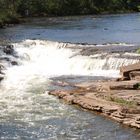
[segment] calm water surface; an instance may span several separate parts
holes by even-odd
[[[33,39],[46,39],[58,41],[73,42],[83,42],[100,44],[105,43],[111,43],[122,42],[129,43],[140,44],[140,15],[139,13],[137,14],[112,15],[96,16],[74,17],[51,18],[41,18],[28,20],[31,21],[25,24],[19,25],[18,25],[12,28],[8,28],[0,31],[0,38],[8,38],[11,40]]]

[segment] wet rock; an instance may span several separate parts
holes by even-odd
[[[17,56],[16,55],[16,51],[15,53],[14,46],[12,45],[0,45],[0,64],[1,62],[0,67],[0,82],[3,78],[4,79],[5,72],[4,74],[3,71],[7,66],[14,65],[18,65],[17,61],[16,60]],[[6,43],[5,41],[4,44]]]
[[[104,30],[108,30],[108,28],[104,28]]]
[[[4,67],[1,63],[0,66],[0,81],[4,79],[4,73],[2,71]]]
[[[14,67],[14,65],[18,65],[18,62],[15,61],[11,61],[11,63]]]
[[[12,55],[14,52],[14,46],[12,45],[8,45],[3,48],[3,52],[9,55]]]
[[[4,79],[4,75],[2,74],[0,74],[0,81]]]
[[[73,90],[56,90],[49,92],[49,94],[54,95],[60,98],[65,100],[67,103],[79,105],[81,107],[88,110],[95,111],[101,114],[117,121],[123,124],[127,125],[131,127],[140,128],[140,110],[139,106],[136,102],[140,102],[140,90],[135,90],[134,85],[139,81],[134,80],[128,81],[119,81],[121,82],[114,81],[108,80],[110,81],[84,82],[86,83],[75,84],[73,85],[77,88]],[[110,100],[110,99],[114,99],[115,100]],[[66,86],[69,85],[68,83]]]

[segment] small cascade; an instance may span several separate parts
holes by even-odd
[[[117,57],[115,56],[119,54],[113,54],[111,55],[109,54],[104,57],[101,56],[94,58],[95,57],[91,58],[89,56],[88,60],[89,58],[89,62],[87,59],[87,65],[86,65],[88,69],[90,69],[95,70],[93,69],[102,70],[119,70],[120,67],[125,66],[131,64],[138,63],[139,61],[139,57],[131,58],[132,57],[128,58],[127,55],[124,54],[123,57]],[[133,54],[130,55],[133,56]]]
[[[89,77],[93,79],[97,76],[111,77],[119,77],[119,70],[118,70],[120,66],[135,63],[139,61],[139,54],[137,57],[133,53],[120,55],[116,53],[115,54],[105,53],[95,54],[87,56],[81,54],[81,49],[77,48],[77,44],[71,44],[47,41],[33,40],[28,40],[18,43],[14,43],[15,56],[14,58],[18,61],[18,65],[10,66],[6,67],[5,71],[5,79],[1,82],[0,95],[0,122],[4,124],[3,126],[8,125],[8,127],[13,125],[13,130],[15,130],[15,125],[19,131],[19,125],[22,131],[23,124],[25,125],[26,131],[30,132],[30,128],[36,129],[39,124],[42,129],[43,124],[50,135],[49,128],[51,127],[46,128],[47,122],[51,121],[57,117],[57,120],[61,120],[59,119],[66,114],[66,119],[69,111],[60,103],[54,98],[48,95],[47,92],[51,87],[52,89],[51,80],[55,77],[74,77],[74,82],[76,82],[80,79],[76,79],[76,77],[80,77],[81,79],[86,80],[85,77],[89,80]],[[54,128],[59,128],[59,121],[57,126],[56,124]],[[7,137],[11,139],[11,134]],[[58,88],[54,86],[53,88]],[[73,124],[75,127],[75,122]],[[3,55],[8,56],[6,54]]]
[[[14,43],[14,56],[11,56],[2,52],[3,56],[12,57],[18,61],[18,65],[11,66],[7,66],[5,70],[4,69],[5,77],[1,83],[0,94],[0,108],[1,106],[0,117],[6,122],[11,119],[9,116],[14,116],[10,114],[16,114],[19,120],[23,119],[24,122],[27,122],[29,118],[32,120],[32,118],[28,117],[28,110],[30,109],[36,111],[41,108],[43,103],[41,103],[34,105],[34,100],[38,100],[38,95],[41,99],[41,102],[44,98],[44,94],[42,98],[43,92],[48,90],[52,77],[69,76],[79,76],[81,77],[90,76],[94,79],[95,76],[114,77],[119,77],[119,67],[123,65],[133,64],[139,61],[140,56],[135,54],[129,53],[122,54],[116,53],[99,53],[87,56],[81,54],[81,50],[77,44],[61,43],[57,42],[34,40],[26,40],[19,43]],[[33,118],[37,115],[34,113]],[[24,114],[21,117],[20,114]],[[22,110],[20,109],[22,105]]]
[[[114,75],[110,75],[110,72],[118,73],[118,71],[121,66],[125,66],[131,64],[133,64],[139,62],[140,56],[132,53],[126,53],[122,54],[116,53],[106,53],[94,54],[89,56],[85,56],[81,54],[80,53],[81,49],[79,49],[80,44],[75,44],[56,42],[51,41],[31,40],[27,40],[22,42],[14,44],[16,50],[21,58],[21,63],[26,64],[26,66],[30,67],[30,71],[33,71],[32,70],[39,75],[39,74],[43,74],[47,76],[60,75],[86,75],[90,76],[94,75],[98,76],[99,75],[106,76],[110,76],[110,77]],[[103,75],[106,73],[108,75]],[[92,46],[95,47],[95,45]],[[109,75],[107,73],[108,71]]]
[[[122,54],[116,53],[106,53],[104,52],[99,54],[95,54],[88,56],[82,55],[81,53],[81,49],[77,48],[78,44],[62,43],[49,41],[33,40],[25,40],[25,41],[18,43],[13,43],[16,56],[14,57],[9,55],[3,54],[6,55],[9,59],[9,57],[13,57],[19,65],[9,66],[4,70],[5,76],[5,80],[1,83],[3,87],[7,87],[9,89],[13,88],[19,91],[24,90],[26,90],[26,87],[35,85],[46,82],[48,83],[50,78],[50,77],[65,76],[63,75],[69,76],[73,75],[74,76],[90,76],[94,77],[95,76],[113,77],[115,78],[120,76],[119,73],[119,68],[126,65],[133,64],[139,62],[140,56],[132,53],[126,53]]]

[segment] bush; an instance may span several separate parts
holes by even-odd
[[[135,89],[140,89],[140,83],[136,83],[134,86]]]
[[[4,13],[5,12],[1,13],[0,14],[0,28],[1,28],[7,24],[15,24],[19,23],[19,16],[18,15],[14,13],[15,14],[11,13],[13,14],[10,14],[6,12]]]
[[[140,48],[138,49],[137,49],[136,53],[140,54]]]

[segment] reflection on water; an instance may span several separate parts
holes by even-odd
[[[100,16],[89,16],[81,17],[49,18],[43,18],[33,19],[25,24],[21,25],[18,25],[14,27],[0,30],[0,38],[8,38],[11,40],[34,39],[36,38],[39,39],[46,39],[58,41],[75,42],[83,42],[100,44],[105,43],[124,42],[129,43],[140,44],[140,38],[139,40],[140,32],[140,15],[139,13],[137,14],[112,15]]]

